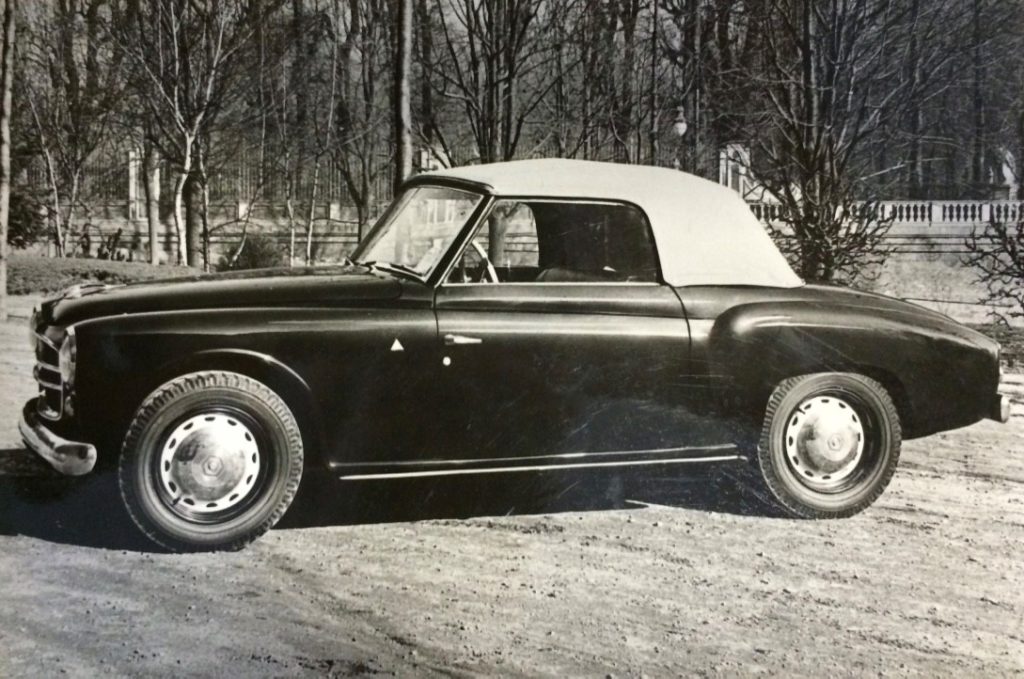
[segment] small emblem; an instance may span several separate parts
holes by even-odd
[[[400,341],[396,338],[391,346],[390,351],[395,352],[400,352],[404,351],[404,348]]]

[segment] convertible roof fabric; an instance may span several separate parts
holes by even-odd
[[[666,168],[564,159],[541,159],[468,166],[426,173],[416,178],[420,182],[434,178],[447,178],[475,184],[496,196],[588,199],[626,201],[636,204],[647,214],[656,240],[664,280],[672,286],[712,285],[741,285],[783,287],[797,287],[804,283],[794,272],[742,198],[732,189],[686,173]]]

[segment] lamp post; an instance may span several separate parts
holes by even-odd
[[[672,125],[672,129],[677,138],[676,152],[676,156],[674,161],[675,169],[683,169],[679,152],[682,147],[682,142],[687,132],[689,127],[685,112],[685,108],[681,106],[676,109]]]

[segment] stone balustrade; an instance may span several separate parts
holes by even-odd
[[[919,228],[927,230],[931,227],[958,227],[962,230],[994,221],[1016,223],[1024,219],[1024,201],[999,200],[995,201],[963,200],[957,201],[882,201],[876,204],[881,216],[891,220],[892,228],[903,232],[907,228]],[[778,222],[782,206],[776,203],[750,203],[751,208],[758,218],[766,222]]]

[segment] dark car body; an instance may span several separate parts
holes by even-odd
[[[515,169],[508,188],[500,183],[502,167],[420,176],[408,186],[457,186],[484,196],[432,274],[420,277],[359,264],[204,276],[188,280],[79,288],[45,303],[33,318],[41,395],[28,409],[22,433],[63,441],[66,458],[87,457],[75,442],[97,450],[100,461],[116,458],[128,424],[147,395],[176,376],[203,370],[228,370],[253,377],[283,396],[301,426],[307,464],[347,479],[734,460],[745,458],[737,422],[759,418],[775,385],[792,376],[826,372],[858,373],[883,384],[897,406],[905,439],[990,419],[1006,419],[1005,402],[999,395],[999,347],[994,341],[938,313],[899,300],[837,287],[804,284],[774,262],[775,272],[759,272],[742,263],[726,276],[702,259],[713,275],[680,278],[694,266],[668,262],[680,244],[665,242],[671,226],[656,226],[655,214],[671,215],[674,200],[685,210],[685,196],[662,198],[669,205],[648,206],[657,186],[623,199],[622,205],[648,214],[661,264],[648,281],[565,280],[555,283],[453,284],[443,279],[494,200],[509,195],[521,200],[611,200],[619,170],[607,165],[593,171],[612,175],[603,185],[586,177],[563,189],[521,178],[552,169],[542,162]],[[61,384],[56,355],[69,327],[76,338],[74,385]],[[668,414],[669,426],[646,427],[620,414],[649,406]],[[743,204],[729,190],[700,182],[698,190],[711,193],[710,206]],[[759,248],[781,259],[760,228],[744,224]],[[81,473],[93,465],[71,459],[63,471]],[[60,469],[60,455],[46,457]]]

